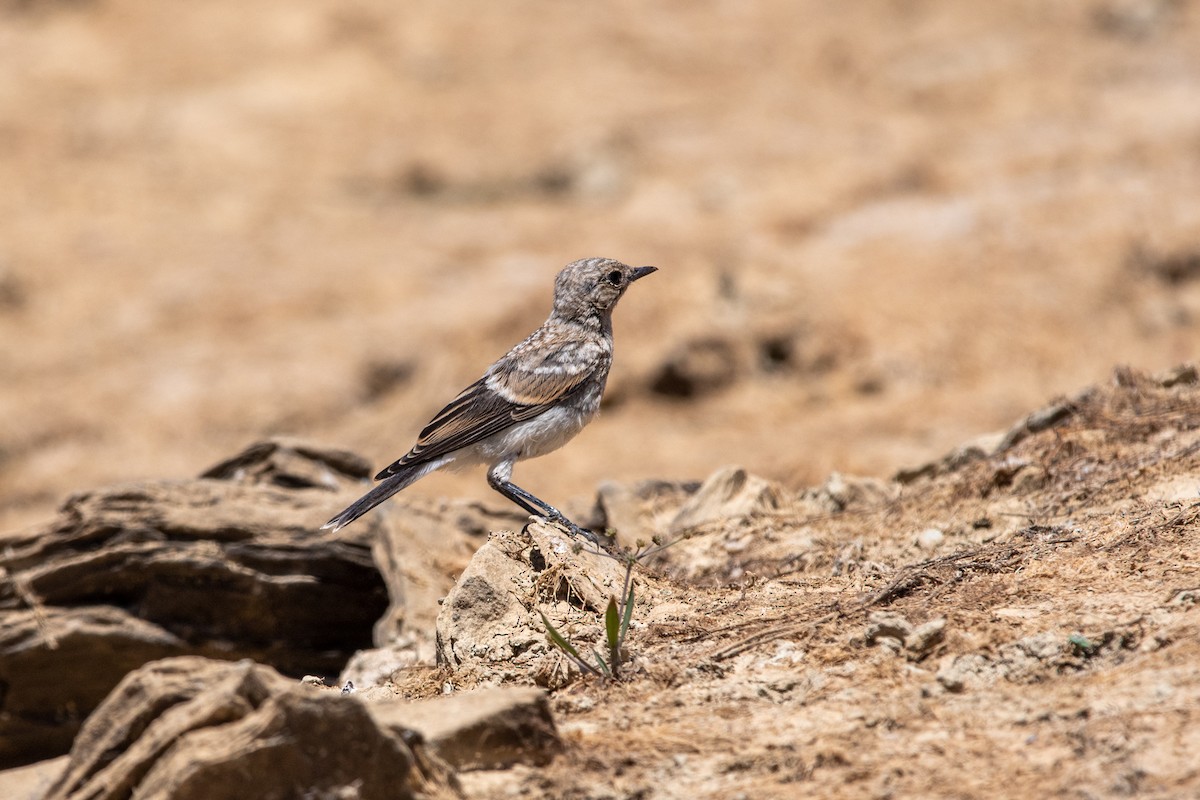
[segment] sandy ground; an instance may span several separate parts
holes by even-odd
[[[617,356],[604,415],[564,451],[518,468],[517,480],[558,505],[584,507],[603,480],[698,479],[731,462],[795,488],[823,483],[831,471],[884,477],[1012,422],[1056,395],[1109,380],[1115,364],[1156,372],[1195,356],[1200,288],[1200,5],[1184,0],[970,3],[901,0],[644,4],[284,2],[153,5],[122,0],[0,2],[0,531],[43,521],[70,491],[117,482],[190,476],[267,434],[292,434],[354,449],[381,466],[405,451],[428,416],[546,316],[553,273],[575,257],[601,254],[661,268],[626,297],[617,313]],[[964,699],[930,711],[903,675],[905,662],[880,658],[819,693],[860,692],[864,674],[882,686],[878,711],[799,757],[788,749],[799,733],[777,727],[753,744],[786,771],[862,770],[874,796],[889,796],[888,769],[904,789],[953,796],[995,795],[1021,761],[924,783],[911,776],[947,734],[929,720],[940,719],[988,757],[1038,736],[1102,772],[1111,732],[1080,740],[1069,722],[1084,700],[1020,723],[1027,683],[983,713]],[[413,494],[494,499],[479,473],[427,478]],[[899,749],[866,766],[852,756],[863,726]],[[1120,775],[1076,789],[1069,770],[1055,787],[1069,797],[1121,792]],[[1163,675],[1194,671],[1194,651],[1149,652]],[[697,774],[695,745],[681,740],[667,751],[676,777]],[[732,700],[691,713],[694,721],[743,713]],[[663,378],[673,363],[693,379],[686,397]],[[1021,610],[999,622],[1023,637]],[[1029,786],[1061,761],[1046,755]],[[705,752],[729,748],[717,729]],[[1076,690],[1104,694],[1104,677]],[[980,729],[1001,708],[1004,726]],[[897,739],[895,719],[917,732]],[[742,770],[731,754],[722,775]]]

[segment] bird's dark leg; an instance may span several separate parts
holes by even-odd
[[[573,535],[584,538],[595,544],[599,544],[599,539],[592,531],[577,525],[565,517],[560,511],[498,474],[496,469],[488,472],[489,485],[497,491],[532,515],[543,516],[550,521],[563,526]]]

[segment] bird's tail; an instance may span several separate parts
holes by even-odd
[[[438,461],[412,466],[401,470],[385,479],[363,496],[322,526],[322,530],[329,529],[335,532],[348,525],[434,469],[441,465]]]

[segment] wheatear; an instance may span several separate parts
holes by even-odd
[[[657,270],[653,266],[631,267],[612,259],[588,258],[571,263],[557,275],[552,313],[543,325],[486,370],[484,376],[463,391],[422,430],[412,450],[375,476],[381,483],[322,527],[337,531],[430,472],[445,467],[459,468],[476,464],[489,464],[489,485],[528,512],[565,526],[571,533],[596,541],[595,535],[566,519],[557,509],[509,481],[515,462],[551,453],[575,436],[597,414],[612,360],[612,310],[630,284]]]

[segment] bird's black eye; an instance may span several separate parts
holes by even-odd
[[[623,275],[620,270],[612,270],[606,277],[607,281],[614,286],[620,286],[622,281]]]

